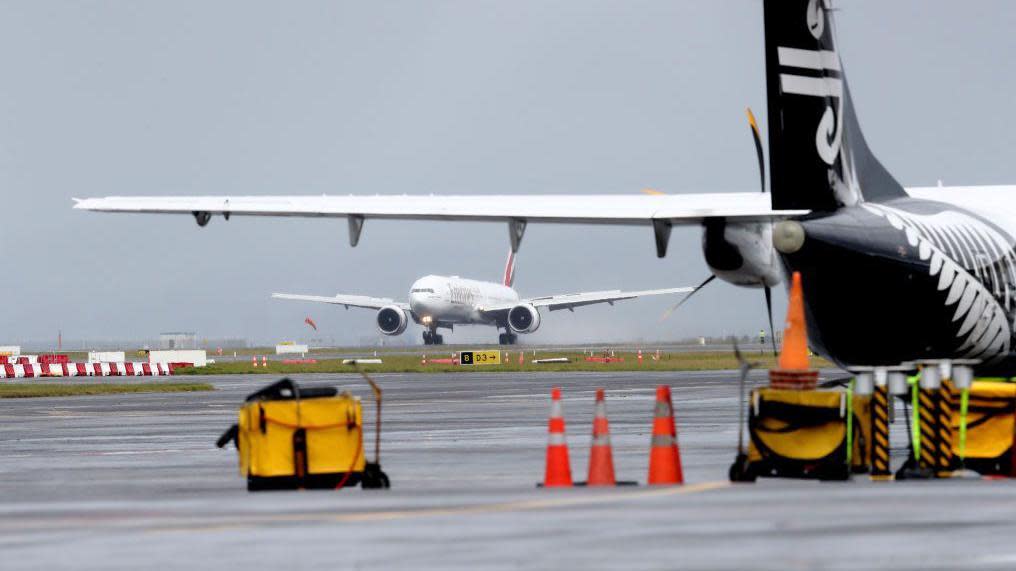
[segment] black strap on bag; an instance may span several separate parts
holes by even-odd
[[[998,416],[1011,415],[1013,411],[1014,402],[1012,398],[1008,397],[978,397],[970,399],[971,403],[968,407],[968,415],[973,414],[979,414],[982,416],[974,421],[968,421],[967,430],[981,425],[989,421]]]
[[[292,439],[294,473],[294,477],[297,481],[300,488],[304,487],[306,477],[308,473],[307,437],[305,428],[299,428],[294,431]]]
[[[239,429],[238,424],[234,424],[222,434],[216,442],[216,446],[219,448],[223,448],[231,441],[233,442],[237,449],[239,449],[238,439]]]
[[[284,378],[276,382],[247,396],[245,402],[251,402],[261,400],[285,400],[305,398],[330,397],[338,394],[337,387],[301,387],[289,378]]]

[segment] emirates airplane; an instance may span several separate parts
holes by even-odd
[[[424,327],[423,340],[425,345],[443,345],[443,336],[437,332],[440,328],[453,329],[455,325],[483,325],[494,326],[505,331],[499,335],[499,344],[508,345],[517,343],[517,334],[535,332],[541,324],[540,310],[554,311],[601,303],[606,303],[646,296],[694,292],[694,288],[688,287],[626,292],[618,290],[566,294],[522,299],[513,288],[515,273],[515,253],[509,252],[502,282],[496,283],[461,278],[430,275],[419,279],[411,287],[407,302],[397,302],[391,299],[356,295],[338,294],[334,297],[275,293],[272,298],[315,302],[377,310],[376,322],[380,333],[392,336],[401,334],[408,328],[409,319]]]
[[[765,193],[766,169],[761,168],[762,192],[657,195],[357,196],[108,197],[79,200],[74,208],[110,212],[187,213],[203,226],[215,215],[346,217],[352,245],[357,244],[365,219],[478,220],[506,223],[513,252],[517,249],[527,224],[541,222],[643,226],[652,232],[658,256],[664,257],[673,225],[699,225],[703,230],[702,250],[712,276],[742,286],[768,289],[782,282],[788,271],[802,272],[809,340],[814,350],[844,366],[889,365],[920,359],[966,358],[980,360],[979,373],[1016,375],[1016,355],[1013,351],[1016,303],[1016,186],[904,188],[872,153],[861,132],[839,53],[833,13],[826,0],[763,0],[768,111],[769,193]],[[760,168],[765,165],[759,133],[753,126]]]

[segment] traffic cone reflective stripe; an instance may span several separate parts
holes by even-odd
[[[544,482],[544,487],[572,487],[572,482],[568,450],[565,435],[565,424],[563,414],[563,408],[560,401],[561,395],[560,389],[556,387],[552,389],[552,401],[551,414],[548,424],[548,443],[546,455],[546,466]]]
[[[604,389],[598,389],[596,395],[596,403],[593,424],[592,441],[587,482],[587,486],[612,486],[616,485],[609,433],[609,424],[606,413]]]
[[[657,387],[650,456],[648,483],[662,485],[683,484],[683,475],[676,435],[676,427],[674,422],[670,386],[661,385]]]

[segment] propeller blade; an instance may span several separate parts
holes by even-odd
[[[735,357],[739,364],[739,369],[741,372],[742,382],[746,376],[748,371],[760,367],[763,363],[756,361],[747,361],[743,356],[739,349],[739,346],[735,338],[734,343],[734,349]]]
[[[746,110],[746,112],[750,128],[753,138],[756,150],[758,162],[760,179],[760,189],[762,193],[766,192],[765,178],[766,178],[764,157],[760,133],[754,116],[749,106]]]
[[[692,291],[685,296],[674,305],[665,311],[661,317],[660,322],[664,321],[677,309],[689,299],[698,291],[717,277],[713,274],[712,274]]]
[[[774,356],[778,355],[775,339],[772,309],[772,295],[770,286],[765,286],[764,290],[770,331],[770,337]]]

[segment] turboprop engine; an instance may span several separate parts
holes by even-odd
[[[400,307],[393,305],[389,305],[378,310],[377,317],[377,325],[380,332],[386,335],[394,336],[403,333],[406,329],[408,325],[408,317],[405,311]]]
[[[765,222],[753,222],[731,223],[721,217],[705,220],[702,243],[705,260],[714,275],[732,284],[749,287],[772,287],[783,281],[778,256],[772,241],[772,224]]]
[[[536,308],[529,304],[520,304],[511,308],[508,313],[507,319],[510,329],[516,333],[532,333],[538,329],[541,321],[540,314]]]

